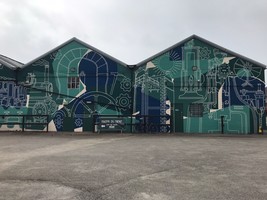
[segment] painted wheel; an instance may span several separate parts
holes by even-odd
[[[234,67],[234,71],[236,75],[240,78],[245,79],[252,76],[255,77],[259,77],[261,73],[262,68],[260,67],[256,67],[251,64],[251,63],[243,61],[244,60],[239,59],[235,62]]]
[[[34,105],[32,113],[33,115],[38,115],[36,116],[34,117],[34,121],[37,122],[37,121],[40,122],[44,121],[46,117],[41,116],[37,116],[40,115],[46,115],[47,113],[47,109],[46,105],[42,102],[43,103],[38,102],[40,103],[37,103]]]

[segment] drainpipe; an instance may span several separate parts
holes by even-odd
[[[221,134],[224,134],[224,116],[221,116]]]
[[[130,132],[133,133],[133,120],[134,104],[134,100],[135,102],[134,95],[134,76],[135,78],[134,74],[134,70],[136,67],[136,65],[128,65],[128,66],[131,71],[131,96],[132,100],[131,105],[131,120],[130,124],[131,122]]]

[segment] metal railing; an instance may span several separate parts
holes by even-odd
[[[11,126],[19,125],[19,126],[24,133],[25,129],[29,130],[28,128],[32,126],[38,126],[42,125],[46,127],[46,132],[48,132],[49,116],[50,115],[0,115],[0,126],[4,125]],[[1,129],[0,127],[0,131],[2,131],[2,128]],[[35,129],[30,128],[32,129],[30,130],[35,130]],[[39,130],[41,129],[36,129],[37,130],[35,131]]]

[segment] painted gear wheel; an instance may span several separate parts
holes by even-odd
[[[57,106],[56,102],[51,99],[50,99],[46,101],[45,102],[46,106],[47,104],[47,110],[48,114],[52,114],[51,115],[55,114],[55,113],[57,110]]]
[[[131,80],[130,79],[126,79],[126,78],[122,80],[121,83],[121,89],[126,92],[130,92],[131,90]]]
[[[116,98],[117,104],[122,107],[126,107],[125,108],[130,106],[131,100],[130,96],[127,94],[120,94],[119,97]]]
[[[34,121],[37,122],[41,122],[45,121],[46,117],[44,116],[37,116],[40,115],[46,115],[47,113],[47,109],[46,105],[42,102],[43,103],[36,103],[33,108],[32,113],[34,115],[38,115],[34,117]]]
[[[200,59],[205,60],[210,58],[211,50],[210,50],[206,47],[202,48],[200,50]]]
[[[33,115],[43,115],[47,114],[47,109],[45,104],[43,103],[36,103],[33,108],[33,113],[32,111]]]

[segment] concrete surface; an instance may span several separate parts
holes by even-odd
[[[27,200],[46,199],[77,200],[92,199],[145,200],[194,199],[198,200],[237,199],[267,199],[267,136],[236,136],[232,137],[159,135],[138,135],[116,134],[92,135],[87,136],[30,134],[31,135],[13,134],[0,134],[0,200]]]

